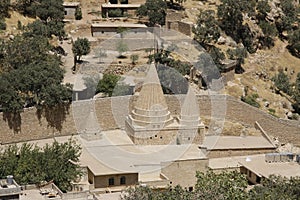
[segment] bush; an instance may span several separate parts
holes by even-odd
[[[253,95],[242,96],[241,99],[242,101],[248,104],[258,108],[260,107],[260,105],[256,100],[257,97],[258,99],[258,95],[256,94],[251,94]]]
[[[108,16],[111,17],[123,17],[123,14],[121,9],[112,9],[114,10],[109,10],[108,12]]]
[[[0,20],[0,30],[6,30],[6,24],[3,19],[3,21],[1,20]]]
[[[80,7],[77,7],[75,13],[75,19],[77,20],[81,20],[82,18],[82,12]]]

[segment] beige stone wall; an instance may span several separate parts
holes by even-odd
[[[232,97],[226,95],[226,102],[223,101],[224,96],[213,96],[209,97],[205,95],[203,96],[198,96],[198,100],[200,109],[200,116],[210,117],[212,110],[217,114],[215,116],[243,124],[253,128],[256,121],[258,121],[262,128],[271,136],[279,137],[280,141],[285,142],[291,142],[300,147],[300,125],[299,121],[291,121],[276,118],[259,110]],[[0,141],[3,143],[9,143],[13,142],[47,138],[55,136],[76,134],[78,129],[83,125],[90,111],[88,107],[83,102],[78,104],[74,110],[71,105],[67,114],[64,116],[58,108],[55,112],[44,113],[39,121],[35,108],[27,109],[21,113],[21,123],[19,133],[14,133],[12,124],[10,124],[2,118],[0,121]],[[98,99],[95,103],[95,110],[98,122],[101,130],[107,130],[121,128],[125,128],[125,117],[132,107],[127,105],[130,102],[135,102],[136,96],[128,97],[118,97]],[[180,105],[183,101],[184,97],[181,95],[175,96],[166,96],[166,100],[172,115],[180,115]],[[226,110],[225,117],[220,110]],[[58,121],[62,121],[62,124],[55,125]],[[47,122],[46,117],[50,120],[51,123]],[[12,119],[11,122],[15,122],[18,120]],[[207,127],[211,124],[205,124]],[[55,128],[56,125],[59,129]]]
[[[192,29],[193,25],[190,23],[179,21],[178,22],[178,30],[179,32],[184,34],[188,36],[191,36],[192,34]]]
[[[274,153],[275,151],[275,149],[268,149],[263,148],[259,149],[244,149],[226,150],[216,150],[208,151],[207,157],[212,158],[228,157],[235,156],[240,156],[253,155],[257,154]]]
[[[191,160],[180,160],[172,162],[166,162],[162,163],[162,168],[161,173],[167,177],[170,181],[170,185],[175,186],[179,184],[183,187],[190,188],[188,187],[193,187],[196,183],[197,179],[196,178],[196,171],[204,172],[207,170],[208,166],[208,160],[206,159],[193,159]]]

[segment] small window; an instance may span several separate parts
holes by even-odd
[[[120,179],[120,185],[125,185],[126,183],[126,177],[124,176],[123,175]]]
[[[189,187],[189,192],[192,192],[193,191],[193,187]]]
[[[104,31],[101,31],[102,34],[104,34]]]
[[[109,179],[109,186],[111,186],[115,184],[114,182],[114,178],[112,177],[110,178]]]
[[[65,9],[64,14],[65,15],[69,14],[68,13]]]
[[[188,137],[188,140],[190,140],[190,137]]]
[[[152,139],[152,137],[149,138]]]
[[[157,135],[154,136],[157,137]]]
[[[249,178],[251,178],[252,174],[250,170],[249,169],[248,174]]]
[[[162,136],[159,138],[162,139]]]

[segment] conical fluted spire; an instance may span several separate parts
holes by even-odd
[[[163,110],[167,109],[167,106],[163,93],[158,76],[155,65],[151,64],[149,67],[149,69],[143,85],[138,99],[136,103],[135,108],[145,110],[151,111],[158,110]]]
[[[200,121],[200,117],[199,108],[195,94],[192,89],[193,88],[189,87],[188,92],[186,96],[181,110],[180,121],[182,125],[191,125],[196,126]]]

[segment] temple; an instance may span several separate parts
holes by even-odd
[[[128,135],[135,144],[146,145],[154,145],[177,144],[195,143],[199,144],[203,141],[204,133],[204,126],[199,117],[199,110],[196,101],[195,95],[190,87],[183,105],[180,117],[178,118],[171,116],[161,86],[156,69],[155,65],[151,64],[150,66],[142,88],[137,100],[132,111],[127,117],[125,123],[125,129]]]

